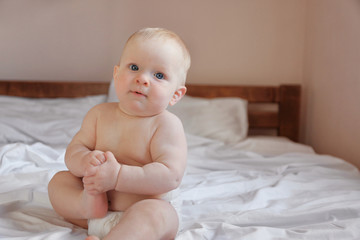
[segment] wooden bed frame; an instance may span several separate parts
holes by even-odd
[[[299,135],[300,107],[301,89],[300,85],[261,86],[238,86],[216,85],[201,85],[187,84],[187,95],[207,98],[222,97],[239,97],[248,100],[249,104],[266,103],[278,104],[278,111],[260,110],[249,110],[249,125],[250,129],[276,129],[277,135],[287,137],[294,141],[298,141]],[[52,82],[30,81],[0,81],[0,95],[16,96],[34,98],[78,97],[101,94],[106,94],[108,91],[109,83],[101,82]]]

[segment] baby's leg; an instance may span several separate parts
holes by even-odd
[[[165,201],[154,199],[148,199],[136,203],[125,211],[120,221],[103,240],[122,239],[133,240],[137,239],[140,240],[144,239],[151,240],[151,239],[158,240],[165,240],[174,239],[177,233],[179,223],[177,213],[171,204]]]
[[[108,210],[108,206],[106,193],[101,194],[97,195],[91,195],[84,191],[83,184],[80,178],[73,175],[68,171],[62,171],[54,175],[48,186],[49,197],[52,205],[55,211],[66,219],[74,223],[83,227],[87,227],[86,221],[77,221],[81,219],[100,218],[105,216]]]

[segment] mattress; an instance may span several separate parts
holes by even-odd
[[[326,155],[316,154],[311,147],[293,142],[285,138],[273,137],[248,137],[241,141],[231,144],[202,136],[186,133],[188,145],[188,162],[186,174],[180,187],[179,199],[182,203],[180,213],[182,225],[176,240],[221,239],[317,239],[360,239],[360,174],[355,167],[341,159]],[[0,96],[0,239],[85,239],[87,235],[86,230],[71,224],[55,213],[48,199],[47,184],[55,173],[66,168],[64,161],[65,148],[80,126],[83,116],[94,105],[105,101],[106,95],[74,99],[43,99],[39,100]]]

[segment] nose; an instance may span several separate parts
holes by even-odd
[[[139,74],[136,78],[136,83],[142,85],[147,86],[149,85],[149,81],[147,77],[143,74]]]

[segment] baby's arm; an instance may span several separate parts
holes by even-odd
[[[140,194],[155,195],[165,193],[178,187],[181,182],[186,166],[187,148],[185,136],[181,122],[175,115],[167,114],[161,121],[150,143],[150,149],[153,162],[145,165],[141,167],[125,165],[121,165],[121,167],[117,179],[115,190],[122,192],[126,192]]]
[[[83,177],[86,171],[89,171],[92,167],[97,166],[101,164],[106,160],[103,152],[101,151],[95,150],[96,138],[96,123],[97,117],[100,112],[99,105],[93,108],[88,112],[84,118],[82,125],[78,133],[74,137],[68,146],[66,152],[65,157],[65,161],[66,165],[71,173],[79,177]]]

